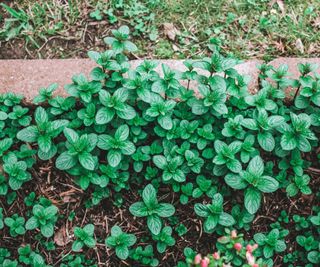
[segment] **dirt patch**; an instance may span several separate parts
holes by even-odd
[[[58,246],[56,236],[56,249],[52,251],[46,251],[40,241],[36,241],[33,235],[25,235],[21,237],[12,238],[6,230],[1,234],[0,247],[5,247],[12,251],[12,255],[16,255],[16,248],[24,244],[30,244],[34,248],[38,248],[46,257],[47,263],[54,265],[61,261],[61,255],[65,255],[70,251],[72,243],[72,227],[91,223],[95,224],[95,234],[97,241],[97,250],[88,250],[87,257],[100,261],[102,265],[111,266],[132,266],[130,262],[121,262],[112,251],[105,248],[104,240],[110,233],[111,227],[116,224],[121,225],[123,230],[135,234],[140,241],[142,236],[144,241],[137,245],[144,245],[150,235],[146,227],[145,220],[141,218],[134,218],[129,211],[129,206],[140,199],[137,192],[143,189],[144,185],[132,184],[129,192],[124,194],[123,205],[120,209],[114,205],[114,195],[107,200],[102,201],[99,205],[89,209],[85,209],[85,202],[91,192],[84,192],[75,185],[72,177],[56,170],[51,163],[42,164],[39,162],[36,168],[32,169],[33,179],[20,190],[14,203],[10,206],[6,204],[4,198],[0,196],[0,203],[4,210],[4,215],[9,216],[16,213],[22,216],[32,209],[24,204],[24,198],[31,192],[35,192],[38,197],[42,196],[51,200],[59,209],[59,219],[56,224],[56,231],[59,235],[62,246]],[[155,254],[160,261],[160,266],[174,266],[178,260],[184,260],[183,251],[184,247],[190,247],[204,254],[212,252],[219,236],[215,234],[211,235],[203,233],[201,219],[194,213],[193,206],[195,200],[190,201],[188,205],[181,205],[177,194],[173,193],[167,188],[160,188],[158,195],[163,202],[172,203],[176,208],[175,217],[188,228],[187,235],[180,237],[175,233],[176,245],[169,248],[165,254]],[[262,207],[256,217],[249,232],[245,232],[245,237],[251,239],[254,233],[268,231],[270,224],[277,221],[282,210],[288,210],[290,216],[294,215],[307,216],[312,214],[312,206],[317,204],[315,197],[299,197],[292,200],[287,197],[285,192],[279,190],[274,194],[265,194]],[[295,240],[297,233],[294,222],[292,220],[282,226],[290,231],[290,235],[286,237],[287,251],[294,251],[297,245]],[[226,212],[230,212],[231,204],[241,203],[243,198],[241,194],[225,196],[225,203],[230,203],[225,206]],[[310,186],[314,192],[320,187],[320,170],[306,172],[313,177]],[[282,255],[277,255],[274,266],[282,266]],[[209,198],[204,196],[196,202],[210,202]],[[75,211],[75,218],[69,222],[68,217]],[[174,229],[175,225],[173,218],[170,223]],[[61,236],[66,240],[61,241]]]

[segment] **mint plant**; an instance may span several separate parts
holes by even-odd
[[[163,170],[162,177],[163,181],[166,182],[174,181],[180,183],[184,182],[186,179],[185,173],[179,168],[183,164],[183,160],[181,156],[176,156],[172,158],[166,158],[165,156],[161,155],[155,155],[153,158],[153,162],[159,169]]]
[[[253,131],[257,131],[258,132],[257,136],[257,140],[262,149],[266,151],[272,151],[275,147],[275,140],[272,133],[272,130],[282,125],[285,121],[284,117],[276,115],[270,116],[269,117],[265,109],[263,109],[258,111],[257,115],[252,119],[246,118],[241,121],[241,125]]]
[[[309,140],[314,141],[318,139],[310,129],[311,123],[310,116],[304,113],[297,115],[293,113],[290,113],[291,125],[287,124],[283,124],[277,129],[282,133],[281,142],[281,146],[283,150],[292,150],[296,148],[303,152],[307,152],[311,151],[311,145]]]
[[[32,119],[31,116],[28,115],[30,109],[26,108],[21,107],[23,106],[17,105],[15,107],[14,105],[12,112],[11,111],[8,115],[8,118],[12,120],[13,125],[22,126],[26,127],[27,126],[29,125]]]
[[[151,87],[151,91],[156,93],[160,95],[164,95],[171,98],[176,98],[180,96],[180,84],[178,79],[179,77],[177,72],[173,70],[171,70],[169,66],[168,66],[164,64],[161,65],[163,74],[163,78],[159,77],[155,77],[154,82],[153,82]]]
[[[90,103],[84,108],[78,111],[77,114],[78,118],[82,120],[84,125],[86,126],[90,126],[94,124],[95,123],[96,107],[93,103]]]
[[[45,109],[41,107],[38,107],[35,112],[35,119],[36,125],[29,126],[21,130],[17,134],[17,138],[22,141],[30,143],[37,143],[39,148],[38,153],[39,158],[43,160],[47,160],[51,158],[55,155],[57,151],[57,146],[53,143],[53,139],[59,135],[62,131],[64,127],[68,124],[68,120],[60,120],[50,121],[47,113]]]
[[[84,74],[80,74],[78,75],[74,75],[72,78],[72,84],[69,84],[64,87],[67,92],[72,96],[79,98],[86,103],[90,103],[92,99],[92,96],[100,91],[102,86],[100,82],[98,81],[88,81],[88,80]]]
[[[97,164],[97,158],[91,154],[92,151],[95,147],[98,141],[98,138],[96,134],[84,134],[79,136],[77,132],[69,128],[64,128],[63,133],[67,140],[66,147],[68,150],[59,155],[56,161],[56,167],[61,170],[67,170],[73,168],[78,162],[84,168],[88,170],[94,170]]]
[[[154,267],[154,266],[158,266],[159,262],[160,261],[156,259],[154,254],[153,247],[150,245],[144,246],[146,247],[139,246],[133,250],[132,255],[131,253],[130,258],[134,260],[142,265]]]
[[[265,175],[264,170],[264,164],[260,156],[256,156],[250,161],[246,170],[240,173],[240,175],[232,174],[228,174],[225,178],[225,182],[231,187],[238,190],[245,189],[244,196],[244,204],[246,208],[250,214],[255,214],[258,210],[261,204],[262,193],[270,193],[278,190],[279,184],[277,180],[269,176]]]
[[[174,100],[167,100],[163,99],[160,95],[154,94],[152,94],[150,98],[150,106],[151,107],[146,110],[146,115],[152,118],[157,118],[157,122],[158,122],[160,126],[166,130],[171,130],[173,126],[173,122],[171,118],[172,113],[176,103]]]
[[[108,91],[102,90],[99,93],[99,100],[103,106],[97,112],[95,119],[96,123],[101,125],[109,123],[113,119],[115,115],[125,120],[132,120],[136,115],[135,109],[126,103],[129,96],[128,90],[124,88],[117,89],[112,96]]]
[[[97,145],[100,149],[108,151],[107,156],[108,163],[109,163],[111,167],[117,167],[120,163],[122,159],[123,155],[132,155],[135,151],[135,145],[130,141],[128,139],[130,131],[129,127],[127,125],[123,125],[118,128],[114,134],[114,137],[105,134],[99,135]]]
[[[223,211],[223,198],[221,194],[217,193],[212,198],[212,203],[210,204],[205,205],[200,203],[195,204],[194,209],[196,214],[201,217],[204,217],[205,219],[203,226],[205,232],[208,233],[212,233],[218,225],[226,226],[227,227],[231,226],[236,223],[235,222],[234,218],[229,214]]]
[[[33,99],[33,103],[38,104],[48,101],[51,99],[52,99],[54,91],[58,88],[58,84],[56,83],[54,83],[45,88],[44,87],[39,89],[39,94]]]
[[[19,161],[14,153],[8,153],[4,158],[3,170],[8,176],[8,184],[12,190],[17,190],[21,188],[24,183],[30,180],[31,180],[31,175],[27,170],[28,167],[26,162],[24,161]],[[5,186],[3,190],[7,190],[5,188]]]
[[[186,184],[181,186],[180,199],[180,203],[184,205],[188,203],[190,197],[192,196],[193,192],[193,185],[192,183],[188,183]]]
[[[54,235],[54,226],[57,219],[58,208],[56,206],[52,205],[45,207],[39,204],[37,204],[33,206],[32,211],[32,216],[27,221],[25,225],[26,230],[32,230],[38,228],[40,229],[41,233],[43,236],[48,238]]]
[[[306,161],[303,160],[301,156],[301,152],[297,149],[296,149],[291,152],[291,157],[290,159],[284,158],[284,159],[280,161],[278,165],[280,169],[287,170],[290,168],[292,168],[292,169],[297,176],[302,176],[304,171],[304,168],[308,165]]]
[[[16,237],[19,235],[24,235],[26,231],[24,226],[25,224],[25,219],[17,214],[14,214],[10,217],[5,218],[4,222],[6,226],[8,226],[10,230],[9,229],[10,234],[12,237]]]
[[[260,247],[260,248],[263,252],[264,258],[268,258],[272,257],[275,252],[279,253],[284,251],[286,249],[286,245],[280,234],[279,230],[278,229],[274,229],[271,231],[266,235],[262,233],[258,233],[254,235],[254,239]]]
[[[302,247],[307,251],[312,251],[310,250],[317,249],[318,247],[318,243],[320,243],[316,241],[313,236],[311,236],[307,237],[302,235],[298,235],[296,238],[298,244]]]
[[[104,42],[109,45],[111,45],[112,48],[115,53],[120,53],[126,50],[130,52],[133,52],[137,50],[137,48],[135,44],[130,41],[129,42],[129,37],[130,31],[128,26],[122,26],[117,30],[112,30],[112,33],[114,37],[108,37],[104,38]]]
[[[153,235],[153,240],[156,240],[157,242],[157,251],[160,253],[164,253],[168,245],[169,246],[174,246],[175,244],[175,240],[173,236],[172,238],[172,229],[170,226],[166,226],[162,228],[161,232],[157,235]]]
[[[247,135],[243,141],[241,146],[240,157],[241,161],[244,163],[248,163],[250,159],[259,154],[259,152],[254,146],[255,142],[255,138],[254,135]]]
[[[245,97],[245,101],[249,106],[253,106],[254,107],[259,111],[273,111],[277,106],[275,102],[271,99],[268,98],[268,91],[264,88],[258,92],[254,95],[249,95]]]
[[[320,263],[320,259],[319,254],[320,254],[319,250],[320,251],[318,247],[318,250],[312,251],[308,253],[307,258],[309,262],[314,264],[318,264]]]
[[[155,188],[150,184],[143,189],[142,196],[143,202],[137,202],[131,205],[129,209],[132,215],[139,217],[147,217],[147,225],[152,234],[157,235],[161,232],[162,227],[163,223],[161,218],[166,218],[172,216],[175,212],[174,206],[168,203],[159,203],[157,199],[156,192]]]
[[[96,241],[93,236],[94,234],[94,225],[92,224],[88,224],[83,227],[84,228],[76,227],[74,229],[74,234],[76,238],[72,245],[72,250],[76,252],[80,251],[84,246],[86,246],[90,248],[94,248],[96,245]]]
[[[214,140],[215,139],[215,135],[213,132],[213,128],[211,124],[206,124],[201,128],[197,128],[198,139],[197,140],[197,147],[199,150],[203,150],[207,145],[209,142]]]
[[[199,155],[196,151],[196,153],[190,150],[186,150],[185,153],[185,158],[187,162],[187,166],[189,167],[192,172],[199,174],[201,171],[202,166],[204,165],[204,161]]]
[[[49,109],[51,114],[56,116],[59,115],[63,114],[66,112],[70,111],[75,106],[76,100],[74,97],[69,97],[65,98],[61,96],[56,96],[48,101],[48,102],[50,105],[50,109]]]
[[[208,197],[212,197],[216,192],[216,187],[212,185],[212,181],[211,179],[207,179],[203,176],[202,175],[198,175],[196,179],[196,181],[197,187],[195,187],[192,193],[192,197],[194,198],[198,198],[204,195],[205,193]]]
[[[23,263],[27,265],[34,266],[45,267],[47,266],[43,257],[39,254],[33,251],[32,250],[30,244],[27,244],[27,245],[19,247],[18,250],[19,258],[19,262]]]
[[[109,247],[115,249],[116,254],[118,258],[122,260],[126,260],[129,256],[129,247],[133,246],[136,242],[137,240],[135,236],[135,235],[122,232],[122,229],[118,226],[116,225],[111,228],[111,236],[108,237],[105,242],[107,247]]]
[[[213,163],[219,165],[225,166],[231,171],[235,173],[239,173],[242,169],[242,166],[240,162],[236,157],[235,155],[240,151],[241,147],[241,142],[237,141],[235,141],[228,145],[220,140],[216,140],[214,143],[214,148],[217,154],[218,155],[213,158]]]
[[[227,98],[226,87],[226,83],[224,79],[218,76],[214,76],[209,78],[208,85],[202,84],[199,85],[199,89],[200,93],[204,98],[201,100],[193,99],[188,102],[192,109],[192,112],[197,115],[201,115],[209,111],[216,115],[221,115],[229,113],[227,107],[225,104]]]
[[[305,175],[299,176],[295,175],[292,179],[291,184],[290,182],[286,188],[286,191],[289,197],[293,197],[297,195],[300,192],[305,195],[310,195],[312,192],[309,186],[310,178],[307,174],[303,174]]]
[[[319,82],[314,80],[311,76],[307,76],[305,77],[300,77],[299,81],[301,85],[300,90],[297,90],[295,99],[294,103],[297,108],[302,109],[307,107],[311,105],[320,106],[320,87]]]

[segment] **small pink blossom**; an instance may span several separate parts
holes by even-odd
[[[239,243],[235,243],[234,246],[235,249],[239,252],[241,250],[242,246],[243,245]]]
[[[201,260],[200,266],[203,267],[208,267],[208,266],[210,262],[209,258],[205,257],[205,258]]]
[[[258,248],[258,244],[251,245],[249,244],[246,246],[246,250],[251,253],[256,249]]]
[[[246,246],[247,253],[248,252],[250,252],[250,254],[253,250],[253,246],[249,244]]]
[[[231,233],[231,238],[233,239],[237,238],[237,234],[236,230],[232,230]]]
[[[197,254],[194,259],[194,264],[200,264],[201,260],[202,259],[201,254]]]
[[[246,254],[246,258],[249,265],[253,266],[255,263],[255,259],[251,252],[248,252],[247,250]]]
[[[218,252],[214,252],[216,253],[212,253],[214,254],[212,255],[214,259],[218,260],[219,258],[220,260],[220,256]]]

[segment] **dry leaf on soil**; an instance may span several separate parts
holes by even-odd
[[[54,239],[55,244],[59,246],[65,246],[70,240],[67,235],[66,232],[65,226],[63,225],[59,230],[55,232]]]
[[[177,28],[172,24],[174,23],[165,23],[163,24],[164,30],[164,32],[167,37],[171,40],[174,41],[176,37],[176,35],[179,35],[180,33],[179,29],[178,31]]]
[[[299,37],[296,41],[295,46],[296,44],[296,48],[300,53],[304,53],[304,46],[300,38]]]

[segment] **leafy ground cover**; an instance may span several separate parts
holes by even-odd
[[[163,72],[161,76],[153,70],[158,62],[146,61],[134,70],[129,71],[128,52],[136,52],[136,46],[129,40],[129,27],[123,26],[104,39],[111,49],[101,53],[90,50],[88,56],[98,64],[89,77],[79,74],[72,77],[72,82],[64,87],[70,97],[54,96],[55,84],[42,89],[32,104],[24,102],[23,97],[9,93],[1,95],[0,116],[1,139],[0,144],[1,167],[0,184],[0,266],[179,266],[221,266],[225,263],[234,266],[315,266],[319,265],[320,183],[319,149],[320,103],[320,78],[316,71],[317,66],[309,64],[298,65],[301,75],[297,80],[289,79],[286,65],[276,69],[266,65],[260,65],[260,89],[256,95],[250,95],[247,88],[249,77],[239,75],[234,68],[238,61],[222,55],[219,47],[211,43],[212,56],[194,61],[186,60],[187,71],[179,73],[162,64]],[[198,97],[189,87],[192,81],[198,83]],[[207,75],[197,74],[199,69],[206,71]],[[293,96],[285,98],[288,89]]]
[[[320,3],[316,0],[305,1],[287,0],[270,1],[266,0],[238,0],[234,1],[216,0],[201,1],[197,0],[166,1],[154,0],[114,0],[110,1],[90,0],[72,0],[36,1],[25,0],[21,1],[1,1],[8,6],[0,5],[0,58],[47,58],[86,57],[86,52],[90,49],[102,51],[106,48],[101,40],[110,34],[110,30],[115,28],[124,23],[129,24],[139,51],[132,58],[140,57],[159,58],[199,58],[208,54],[207,44],[210,37],[220,44],[224,51],[242,59],[255,57],[267,59],[279,56],[295,56],[314,57],[319,56]]]

